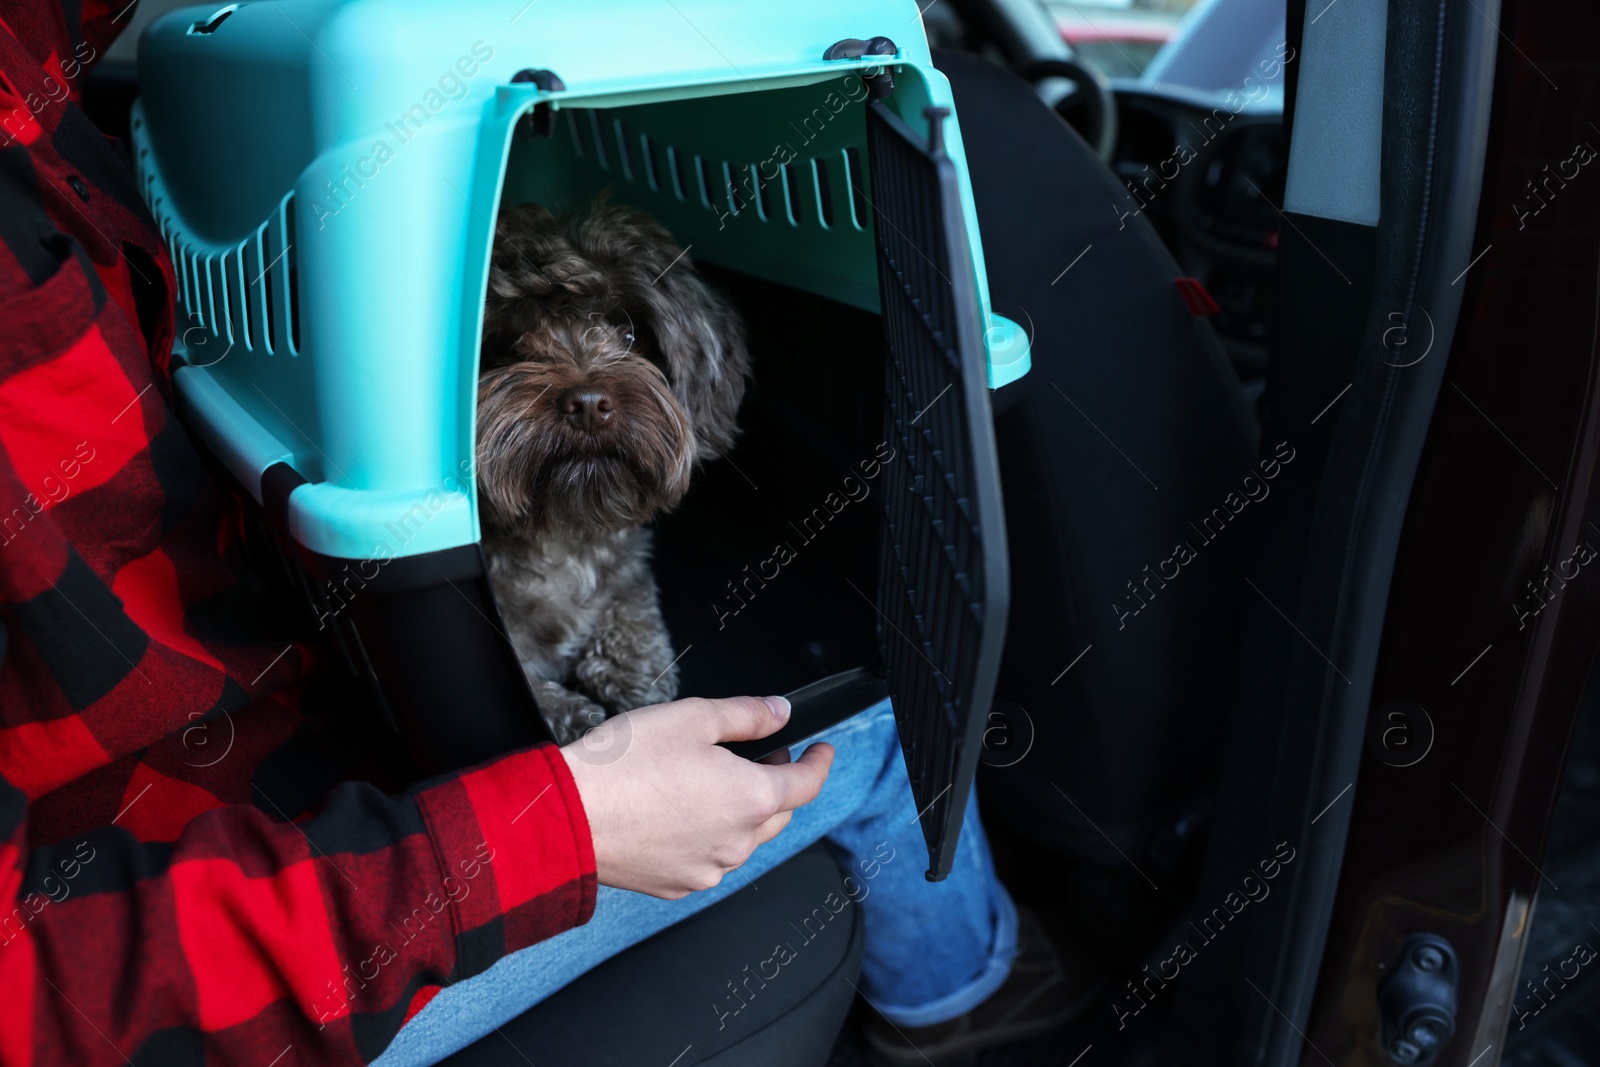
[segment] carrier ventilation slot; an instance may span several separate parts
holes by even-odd
[[[598,112],[589,109],[588,114],[589,125],[592,131],[595,158],[599,166],[603,169],[609,170],[606,149],[599,121]]]
[[[674,192],[677,199],[681,201],[686,198],[686,184],[685,173],[681,154],[672,146],[668,146],[666,150],[668,155]]]
[[[184,320],[181,333],[193,361],[202,365],[231,350],[276,352],[279,338],[287,334],[291,354],[299,351],[299,318],[296,255],[287,235],[294,232],[293,197],[287,198],[275,216],[239,244],[218,251],[202,250],[198,243],[189,241],[162,198],[154,194],[156,175],[146,171],[141,184],[147,205],[156,219],[177,275],[179,300]],[[211,335],[209,341],[193,333],[197,327]],[[206,353],[199,349],[214,342],[220,346]],[[285,294],[287,300],[275,299],[275,293]]]
[[[788,164],[781,167],[787,213],[790,224],[797,227],[802,224],[800,180],[797,170]]]
[[[810,162],[816,191],[819,223],[824,229],[831,228],[833,221],[832,199],[828,179],[829,172],[825,160],[821,158],[815,158]]]
[[[768,190],[768,181],[761,175],[757,166],[752,164],[748,170],[755,197],[755,201],[758,217],[763,221],[770,221],[771,214]]]
[[[623,177],[630,182],[634,181],[634,173],[627,144],[627,138],[622,120],[618,119],[613,122],[617,147],[618,158]]]
[[[568,110],[566,113],[568,126],[574,150],[580,158],[586,155],[579,130],[576,110]]]
[[[710,158],[662,142],[616,118],[603,119],[598,109],[566,108],[564,112],[574,154],[624,181],[682,201],[698,201],[704,209],[737,217],[752,214],[762,222],[782,221],[795,228],[811,224],[826,230],[845,223],[857,231],[868,230],[872,210],[866,191],[868,181],[861,151],[855,145],[822,156],[803,158],[777,165],[776,172],[764,177],[760,164]],[[780,192],[783,201],[780,211],[775,201]]]
[[[850,193],[852,224],[858,229],[863,229],[870,214],[870,203],[865,192],[866,178],[859,151],[852,145],[844,150],[845,174]]]
[[[739,186],[739,179],[735,179],[734,168],[725,160],[722,165],[723,181],[729,208],[735,216],[741,214],[744,208],[744,201]]]
[[[300,318],[297,257],[292,238],[296,226],[294,197],[289,195],[271,218],[239,244],[218,249],[189,240],[163,198],[155,195],[156,177],[147,171],[140,182],[144,197],[168,249],[176,273],[182,317],[178,330],[193,363],[204,366],[233,351],[299,354],[300,346]],[[202,338],[196,328],[210,335]]]
[[[285,201],[282,212],[282,230],[286,244],[282,258],[284,269],[283,273],[287,298],[284,310],[287,322],[290,354],[298,354],[300,348],[299,297],[297,258],[293,248],[296,232],[296,205],[292,196]]]
[[[699,155],[694,155],[693,160],[693,167],[700,201],[705,208],[713,208],[711,196],[711,188],[704,159]]]
[[[640,152],[648,187],[653,191],[660,191],[660,185],[656,163],[653,152],[653,146],[651,140],[647,134],[639,134]]]

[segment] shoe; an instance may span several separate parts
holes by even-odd
[[[1006,982],[990,997],[966,1013],[951,1020],[922,1027],[898,1027],[874,1011],[862,1026],[869,1045],[881,1058],[893,1064],[939,1064],[990,1046],[1034,1038],[1069,1022],[1085,1008],[1102,986],[1103,975],[1091,966],[1080,966],[1069,972],[1037,918],[1031,912],[1018,907],[1018,953]]]

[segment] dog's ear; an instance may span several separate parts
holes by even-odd
[[[673,389],[691,417],[699,444],[700,460],[707,460],[732,448],[737,432],[737,413],[750,377],[750,360],[744,323],[729,301],[709,286],[683,259],[662,274],[647,298],[650,322],[658,346],[671,372]]]

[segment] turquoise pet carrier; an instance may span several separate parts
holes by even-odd
[[[1027,337],[990,309],[979,233],[949,82],[934,68],[914,0],[817,0],[780,6],[729,0],[513,0],[441,4],[411,0],[274,0],[178,10],[152,24],[140,45],[141,95],[131,122],[140,183],[179,272],[183,321],[174,380],[185,423],[257,507],[264,536],[330,639],[428,767],[455,768],[546,736],[484,578],[473,467],[475,383],[494,216],[504,204],[580,205],[603,191],[658,218],[750,321],[755,372],[738,449],[703,472],[682,508],[659,524],[655,563],[687,693],[795,692],[792,738],[891,694],[936,879],[948,873],[994,685],[1006,612],[1008,571],[987,392],[1027,372]]]

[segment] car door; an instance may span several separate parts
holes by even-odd
[[[1600,636],[1600,583],[1584,570],[1600,540],[1594,497],[1600,410],[1595,354],[1598,183],[1582,184],[1595,141],[1592,59],[1600,22],[1593,14],[1530,4],[1312,2],[1290,4],[1289,35],[1300,53],[1287,116],[1291,148],[1280,257],[1281,306],[1267,384],[1268,439],[1297,434],[1308,450],[1297,502],[1259,535],[1252,577],[1259,595],[1242,650],[1235,723],[1202,902],[1218,895],[1279,843],[1293,852],[1272,904],[1245,916],[1246,936],[1199,959],[1187,977],[1173,1037],[1175,1063],[1488,1065],[1500,1061],[1524,944],[1541,895],[1558,892],[1541,863],[1569,735]]]

